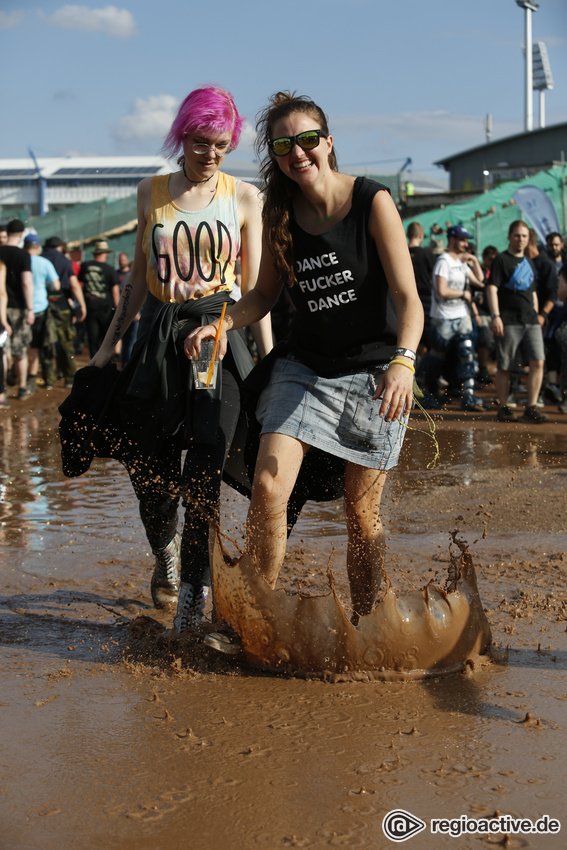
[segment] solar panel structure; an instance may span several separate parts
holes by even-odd
[[[98,168],[94,167],[76,168],[60,168],[51,175],[53,177],[102,177],[108,176],[141,177],[147,175],[154,174],[160,170],[160,166],[143,166],[141,167],[104,167]]]

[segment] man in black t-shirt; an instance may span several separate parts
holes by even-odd
[[[487,287],[487,297],[491,315],[491,326],[496,340],[497,356],[496,387],[500,408],[498,414],[499,421],[516,421],[512,411],[507,405],[510,382],[510,371],[520,344],[528,360],[527,403],[522,419],[539,424],[548,418],[539,411],[536,405],[542,383],[544,363],[543,337],[538,317],[538,302],[536,288],[536,273],[534,265],[525,255],[529,239],[529,227],[519,219],[511,224],[508,232],[509,248],[494,259]]]
[[[33,281],[31,269],[31,260],[28,252],[19,247],[26,226],[18,219],[10,221],[7,226],[8,242],[0,247],[0,259],[6,266],[7,318],[13,332],[9,338],[9,344],[16,382],[18,386],[18,398],[25,399],[31,394],[27,383],[28,363],[28,348],[32,335],[31,329],[35,320],[33,308]]]
[[[546,235],[546,252],[550,261],[555,265],[557,274],[567,261],[567,253],[562,236],[557,232],[551,232]]]
[[[118,275],[114,268],[106,262],[111,251],[106,240],[96,240],[93,249],[94,259],[90,261],[85,261],[81,265],[78,277],[83,286],[83,293],[85,300],[87,312],[85,324],[90,354],[92,358],[101,346],[120,296]]]

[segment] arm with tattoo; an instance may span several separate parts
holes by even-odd
[[[114,332],[111,344],[113,349],[122,337],[130,322],[126,326],[126,318],[128,314],[128,309],[131,301],[132,289],[128,279],[125,283],[123,289],[122,294],[115,312]]]

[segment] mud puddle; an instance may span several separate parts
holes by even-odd
[[[140,615],[169,628],[172,615],[155,613],[148,594],[151,563],[123,471],[116,464],[100,462],[84,478],[66,482],[60,474],[54,412],[37,411],[0,420],[1,485],[0,518],[0,716],[3,730],[0,846],[8,848],[178,848],[392,847],[381,828],[384,815],[399,807],[421,818],[491,817],[501,813],[534,820],[543,815],[565,818],[563,784],[566,747],[567,666],[566,521],[567,434],[562,422],[535,435],[478,421],[470,428],[448,421],[439,426],[440,464],[431,474],[423,469],[431,456],[424,438],[410,433],[403,467],[392,478],[384,503],[389,537],[388,572],[398,588],[416,587],[447,571],[450,533],[455,530],[468,541],[477,571],[480,593],[499,653],[497,661],[467,674],[418,682],[333,684],[268,675],[216,656],[196,639],[169,644],[157,630],[152,653],[127,628]],[[308,505],[290,541],[281,586],[318,592],[326,585],[324,569],[331,559],[339,598],[349,602],[344,572],[345,538],[340,504]],[[563,835],[438,836],[425,829],[406,846],[475,848],[494,847],[564,848]],[[225,491],[223,528],[238,541],[246,502]]]

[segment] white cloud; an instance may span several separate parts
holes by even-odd
[[[24,20],[24,13],[19,11],[5,12],[0,10],[0,30],[8,30],[16,27]]]
[[[252,151],[256,137],[256,132],[254,127],[249,121],[245,120],[241,133],[238,149],[241,153],[245,151]]]
[[[174,119],[180,104],[179,98],[169,95],[156,95],[145,98],[137,98],[130,114],[124,115],[112,129],[113,134],[120,143],[135,142],[142,142],[155,139],[161,139],[167,134]]]
[[[137,34],[136,22],[131,12],[125,9],[119,9],[113,5],[102,8],[92,9],[86,6],[66,5],[59,9],[47,20],[51,25],[66,29],[90,32],[104,32],[107,36],[123,39],[127,39]]]

